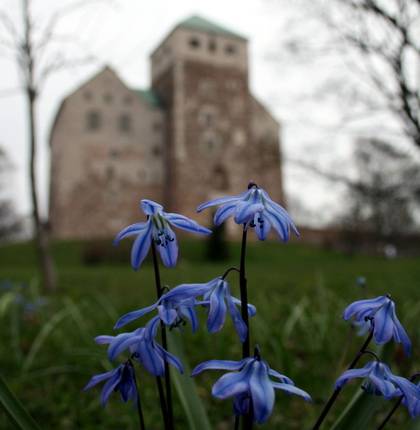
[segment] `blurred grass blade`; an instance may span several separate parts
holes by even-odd
[[[36,337],[26,358],[23,364],[22,369],[22,373],[28,371],[32,364],[35,359],[38,352],[50,334],[55,328],[64,318],[70,314],[70,309],[64,308],[56,313],[42,328]]]
[[[369,425],[375,413],[381,408],[386,408],[386,406],[389,403],[380,396],[365,393],[365,392],[359,388],[343,412],[331,428],[331,430],[358,430],[371,428]]]
[[[181,335],[171,330],[168,334],[168,339],[169,351],[174,354],[180,359],[184,366],[184,374],[182,375],[175,371],[171,373],[172,378],[179,398],[188,420],[190,430],[211,430],[210,423],[207,414],[200,398],[199,398],[193,378],[190,376],[191,370],[188,364],[184,353]]]
[[[9,417],[12,422],[14,423],[16,430],[40,430],[40,428],[18,400],[13,394],[10,390],[1,376],[0,377],[0,403]]]

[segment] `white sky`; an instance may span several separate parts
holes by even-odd
[[[135,87],[149,87],[149,54],[169,31],[180,21],[193,14],[198,14],[247,36],[250,42],[250,86],[255,95],[267,105],[282,123],[283,148],[286,158],[302,158],[307,161],[315,159],[330,165],[334,158],[348,159],[350,148],[346,139],[338,139],[336,132],[331,133],[332,125],[339,120],[336,109],[323,98],[316,102],[303,100],[305,94],[309,92],[325,67],[330,68],[336,65],[327,62],[317,66],[287,64],[287,56],[282,57],[282,43],[292,26],[306,26],[305,20],[299,20],[300,12],[296,1],[280,2],[273,0],[178,0],[174,1],[156,0],[149,2],[137,0],[116,0],[117,7],[104,7],[92,6],[68,17],[59,27],[60,33],[72,35],[79,40],[86,51],[95,55],[101,64],[110,64],[128,85]],[[9,89],[19,86],[17,70],[12,61],[0,60],[0,146],[4,147],[16,168],[13,180],[12,192],[20,212],[28,213],[30,208],[27,175],[27,150],[25,105],[22,95],[17,91],[9,93]],[[48,184],[48,161],[47,138],[51,124],[61,99],[95,71],[91,66],[56,74],[48,83],[41,96],[38,121],[40,134],[39,167],[39,185],[42,208],[46,209]],[[285,170],[286,190],[289,196],[296,196],[322,219],[331,218],[324,215],[329,209],[337,208],[337,191],[329,185],[309,178],[288,165]],[[50,16],[58,2],[53,0],[33,0],[34,11],[41,23]],[[0,0],[0,7],[8,8],[15,20],[19,19],[19,0]],[[281,59],[276,62],[269,60],[273,55]],[[5,32],[1,27],[0,38]]]

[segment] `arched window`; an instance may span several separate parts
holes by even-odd
[[[92,111],[94,110],[87,112],[86,119],[86,126],[87,130],[92,131],[98,130],[101,126],[101,116],[99,112],[97,111]]]

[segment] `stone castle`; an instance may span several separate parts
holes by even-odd
[[[149,198],[163,203],[166,211],[176,211],[193,217],[204,224],[210,224],[209,214],[195,214],[195,207],[203,201],[222,195],[236,194],[246,189],[249,179],[259,183],[278,201],[283,202],[279,124],[262,104],[251,95],[249,90],[248,43],[246,38],[198,16],[193,16],[177,25],[151,54],[151,88],[144,90],[129,88],[108,66],[64,99],[57,114],[51,133],[51,161],[50,218],[53,236],[61,238],[111,237],[123,227],[144,218],[139,212],[138,203],[141,198]]]

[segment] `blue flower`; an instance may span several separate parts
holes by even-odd
[[[214,221],[215,225],[219,225],[232,215],[237,224],[245,225],[246,228],[250,227],[254,228],[258,239],[265,240],[272,226],[282,240],[286,242],[289,238],[291,229],[298,237],[299,233],[290,216],[283,207],[271,200],[267,192],[254,184],[250,184],[250,188],[245,192],[235,196],[219,198],[209,201],[198,206],[197,211],[200,212],[208,207],[219,206],[214,216]]]
[[[377,395],[383,395],[387,400],[399,394],[399,390],[394,386],[392,378],[394,377],[386,364],[378,361],[370,361],[363,368],[357,369],[351,369],[344,372],[337,380],[335,384],[335,388],[340,388],[350,380],[356,378],[365,378],[365,381],[362,386],[366,392]]]
[[[103,387],[101,394],[101,402],[102,406],[105,406],[110,396],[113,391],[119,391],[122,399],[125,403],[129,400],[137,400],[137,393],[134,369],[132,364],[129,359],[127,362],[121,364],[116,368],[108,372],[93,376],[83,390],[87,390],[101,382],[107,381]]]
[[[252,405],[253,419],[258,423],[262,423],[266,421],[272,413],[275,397],[274,389],[280,389],[289,394],[299,395],[308,401],[312,399],[308,393],[296,387],[291,379],[269,368],[268,364],[258,357],[253,358],[246,358],[240,361],[212,360],[202,363],[193,370],[192,376],[195,376],[205,370],[227,370],[232,372],[227,373],[217,380],[212,389],[212,395],[217,398],[225,399],[233,396],[234,406],[234,411],[236,415],[243,415],[248,413],[250,405]],[[270,376],[278,380],[276,381],[271,381]]]
[[[128,313],[122,316],[117,322],[114,327],[114,329],[118,329],[135,320],[157,309],[159,317],[164,324],[170,326],[177,326],[183,323],[186,319],[191,322],[193,333],[198,329],[198,322],[195,307],[203,303],[196,300],[194,296],[194,290],[188,291],[181,291],[177,292],[175,289],[170,292],[163,295],[161,297],[158,301],[150,306],[134,311]]]
[[[164,323],[171,326],[184,317],[188,319],[192,324],[193,332],[198,327],[198,323],[195,311],[195,306],[199,305],[203,305],[209,308],[207,323],[207,328],[210,333],[214,333],[220,331],[224,325],[227,311],[230,316],[241,341],[244,342],[247,334],[247,328],[242,318],[238,308],[241,304],[240,300],[231,295],[228,283],[221,276],[206,283],[198,284],[181,284],[163,295],[156,303],[148,307],[134,311],[122,316],[116,323],[115,328],[119,328],[157,308],[159,312],[159,316]],[[248,303],[248,313],[251,318],[256,314],[256,307]],[[202,300],[196,301],[198,296],[202,296]]]
[[[131,252],[131,264],[134,270],[138,269],[145,258],[153,241],[156,245],[159,251],[163,264],[167,267],[174,267],[177,261],[178,251],[178,247],[175,235],[171,228],[171,225],[180,229],[201,234],[210,234],[212,231],[204,227],[192,220],[180,214],[164,212],[162,206],[150,200],[145,199],[141,201],[141,207],[143,211],[147,216],[147,221],[130,225],[119,232],[114,241],[115,245],[128,236],[137,236],[133,244]]]
[[[123,333],[116,336],[99,336],[94,340],[100,344],[109,344],[108,351],[108,357],[112,362],[119,354],[128,349],[132,355],[133,358],[143,365],[148,372],[156,376],[163,376],[165,373],[165,361],[177,368],[180,373],[183,373],[183,367],[178,358],[161,347],[155,340],[160,320],[158,316],[151,319],[146,326],[129,333]]]
[[[411,342],[405,330],[396,316],[395,307],[395,303],[387,296],[380,296],[374,299],[360,300],[351,304],[344,310],[343,317],[346,320],[353,319],[359,326],[363,326],[368,319],[373,319],[373,333],[376,344],[385,344],[393,338],[397,343],[402,343],[406,354],[409,355],[411,350]]]

